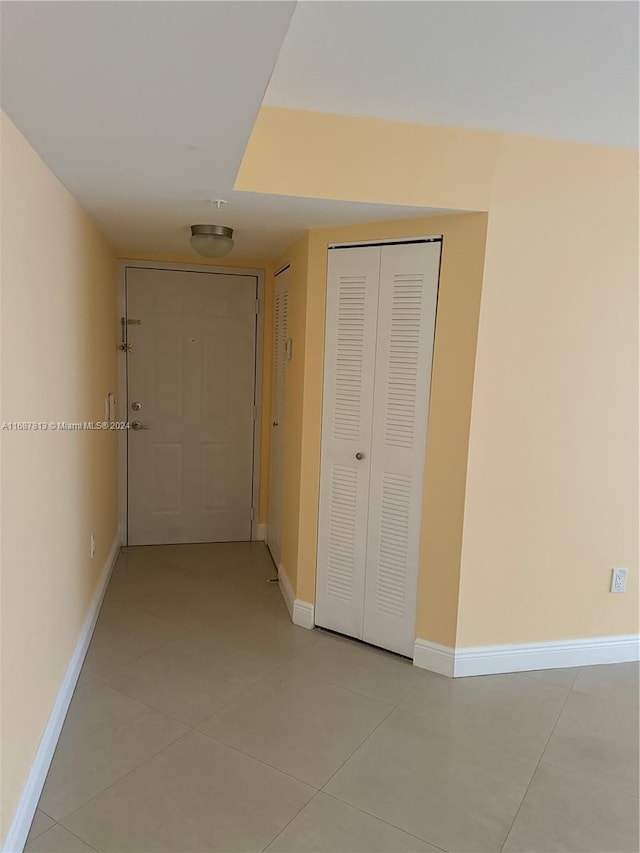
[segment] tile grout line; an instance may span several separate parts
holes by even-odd
[[[116,780],[94,795],[80,805],[55,823],[58,823],[67,830],[72,831],[62,822],[87,805],[93,800],[105,793],[132,773],[146,764],[166,749],[173,745],[188,734],[192,732],[208,737],[215,742],[232,749],[242,755],[258,762],[271,769],[284,775],[301,784],[304,784],[312,788],[317,792],[319,790],[313,785],[269,764],[266,762],[216,738],[201,730],[196,727],[185,723],[133,697],[121,690],[103,682],[92,674],[90,677],[95,679],[101,684],[137,702],[155,712],[160,714],[173,721],[186,727],[187,730],[174,739],[121,776]],[[252,686],[255,686],[276,672],[292,660],[299,655],[294,655],[293,657],[282,662]],[[212,714],[208,715],[196,725],[200,725],[208,718],[236,700],[232,699]],[[252,687],[249,687],[240,694],[236,698],[249,691]],[[298,653],[302,654],[306,649]],[[156,651],[159,649],[155,649],[151,651]],[[143,653],[140,657],[144,657]]]
[[[33,842],[41,838],[56,827],[60,827],[65,831],[72,835],[96,853],[100,853],[97,849],[83,839],[70,829],[62,824],[61,822],[54,820],[48,813],[47,816],[53,821],[53,825],[47,828],[47,829],[30,839],[25,844],[24,850],[26,851],[31,844]],[[44,811],[41,808],[40,811]]]
[[[185,726],[188,730],[180,735],[138,764],[136,766],[87,800],[59,820],[54,819],[41,809],[49,817],[54,821],[54,825],[59,825],[89,846],[88,842],[75,834],[62,822],[69,818],[78,811],[86,806],[91,802],[104,794],[113,787],[146,764],[187,735],[192,732],[205,736],[225,747],[232,749],[239,754],[256,761],[273,770],[293,780],[310,788],[315,792],[307,802],[301,808],[291,820],[305,808],[308,803],[315,798],[320,789],[313,785],[269,764],[266,762],[216,738],[206,732],[184,723],[165,713],[147,704],[117,688],[101,680],[100,677],[87,672],[86,675],[95,680],[100,684],[109,688],[133,700],[155,712],[158,713],[175,722]],[[205,720],[219,711],[226,707],[242,695],[268,678],[283,667],[297,658],[306,652],[312,644],[310,641],[303,650],[277,665],[274,669],[267,673],[259,681],[247,688],[220,708],[200,721],[197,725],[201,725]],[[183,638],[189,633],[197,631],[197,628],[187,629],[177,637],[153,649],[149,650],[128,663],[109,671],[107,675],[133,663],[146,655],[159,650],[169,644]],[[146,615],[150,615],[156,618],[161,619],[136,608],[131,608],[130,605],[125,605],[131,609]],[[160,620],[172,624],[177,624],[169,621],[171,620]],[[268,844],[272,843],[276,836]],[[286,824],[288,826],[291,821]],[[389,713],[394,709],[392,708]]]
[[[488,735],[477,731],[467,726],[461,727],[463,736],[476,740],[483,740],[492,745],[496,746],[522,758],[537,762],[541,760],[542,756],[538,757],[522,752],[504,744]],[[427,725],[431,724],[430,718],[421,715],[412,710],[400,707],[396,709],[410,715],[420,720]],[[568,698],[567,696],[560,712],[561,713]],[[547,741],[542,751],[546,748]]]
[[[398,700],[387,702],[345,686],[330,679],[320,681],[365,699],[390,706],[389,710],[362,741],[356,746],[324,783],[319,787],[276,766],[199,728],[207,720],[223,711],[282,670],[316,648],[319,640],[312,639],[290,657],[280,662],[254,682],[195,724],[186,723],[122,690],[102,680],[102,677],[86,673],[87,677],[157,713],[183,726],[187,730],[178,736],[64,817],[60,822],[56,820],[42,810],[53,822],[53,827],[58,824],[89,846],[85,841],[62,822],[103,794],[166,750],[177,743],[191,732],[208,737],[215,742],[267,767],[284,776],[304,785],[313,792],[311,796],[261,850],[266,851],[311,803],[322,793],[326,796],[369,817],[425,843],[434,844],[428,840],[412,834],[406,830],[339,797],[326,791],[326,787],[342,769],[358,752],[395,711],[400,710],[426,722],[430,719],[400,706],[419,684],[419,678]],[[539,758],[521,753],[482,734],[482,739],[536,763],[534,769],[500,849],[503,851],[542,762],[547,748],[556,730],[571,694],[589,695],[573,689],[582,667],[578,667],[570,686],[552,685],[566,690],[566,695]],[[123,605],[130,610],[183,629],[176,637],[144,652],[132,660],[107,672],[104,677],[109,677],[120,670],[132,665],[148,655],[154,654],[169,645],[182,641],[191,634],[197,634],[198,630],[207,628],[207,623],[201,622],[194,627],[189,627],[158,616],[143,609],[130,605],[125,601],[116,600],[116,604]],[[577,772],[560,767],[550,762],[545,763],[583,779],[588,779],[618,792],[632,796],[630,792],[617,789]],[[252,658],[252,654],[232,644],[224,643],[223,650],[237,650]],[[518,673],[531,679],[551,685],[554,682],[547,682],[527,673]],[[465,727],[464,731],[467,736],[475,738],[479,735]],[[256,599],[256,606],[272,600],[265,596],[264,601]],[[189,567],[176,566],[171,568],[187,570]],[[238,589],[234,584],[230,584],[229,589]],[[267,624],[279,625],[276,621]]]
[[[626,796],[630,797],[635,800],[640,799],[640,793],[633,793],[626,789],[619,788],[588,775],[576,771],[557,764],[551,761],[541,758],[539,762],[562,772],[583,780],[588,781],[596,785]]]
[[[195,628],[185,628],[183,633],[159,645],[147,650],[129,661],[105,672],[97,675],[89,671],[85,672],[81,669],[80,675],[83,674],[98,681],[106,686],[113,687],[108,682],[104,680],[117,672],[136,663],[146,656],[159,651],[167,646],[185,639],[190,634],[195,634],[201,629],[206,630],[207,627],[205,623],[201,623]],[[259,662],[258,659],[234,644],[223,644],[223,648],[237,651],[245,654],[254,661]],[[276,665],[277,666],[263,677],[266,678],[282,666],[290,662],[309,649],[305,649],[292,657]],[[160,619],[147,611],[137,610],[137,612]],[[179,623],[170,622],[169,620],[161,620],[178,627]],[[261,677],[260,681],[265,680]]]
[[[312,783],[278,767],[241,748],[234,745],[211,733],[197,727],[192,730],[198,733],[205,735],[221,745],[226,746],[238,752],[243,755],[259,762],[301,783],[309,786],[315,789],[317,794],[323,790],[324,785],[326,785],[341,768],[369,738],[379,726],[383,724],[390,714],[397,709],[399,704],[405,697],[398,699],[396,704],[384,703],[378,700],[374,700],[364,695],[335,684],[327,680],[326,683],[361,697],[369,699],[383,705],[391,705],[388,712],[364,739],[353,750],[344,760],[325,782],[322,786],[318,788]],[[245,690],[234,699],[230,700],[227,704],[211,714],[205,720],[214,716],[225,708],[232,704],[243,695],[259,685],[260,682]],[[294,659],[291,659],[278,666],[277,669],[265,676],[261,681],[265,680]],[[272,843],[273,839],[268,843]],[[202,724],[203,721],[197,725]]]
[[[397,709],[397,705],[393,705],[388,712],[372,730],[351,752],[325,782],[320,789],[324,792],[326,787],[347,762],[364,746],[373,735],[386,721],[391,714]]]
[[[75,837],[92,850],[96,851],[96,853],[100,853],[100,851],[84,839],[83,839],[70,829],[66,827],[61,824],[56,824],[59,825],[68,832]]]
[[[307,807],[314,801],[320,792],[317,788],[315,792],[308,802],[303,805],[292,817],[269,841],[266,845],[261,848],[261,853],[265,853],[268,849],[276,840]]]
[[[332,775],[326,781],[319,791],[347,805],[352,805],[352,804],[336,795],[326,791],[326,787],[350,759],[354,757],[357,752],[361,750],[373,735],[386,721],[394,711],[401,710],[398,706],[402,700],[399,700],[399,702],[391,708],[389,712],[369,734],[352,752],[340,765]],[[413,836],[424,842],[437,847],[440,851],[442,849],[427,839],[417,836]],[[401,831],[406,832],[403,828],[383,820],[387,824]],[[370,814],[362,809],[357,809],[372,817],[381,820],[377,815]]]
[[[284,661],[268,672],[253,684],[244,689],[233,698],[229,700],[194,724],[188,723],[170,714],[166,711],[156,707],[126,691],[120,687],[116,687],[108,682],[103,680],[97,676],[89,676],[104,686],[116,691],[127,697],[168,718],[192,730],[198,730],[198,727],[209,718],[225,708],[234,701],[256,686],[279,670],[281,667],[286,665],[290,661]],[[116,672],[140,660],[148,653],[146,653],[122,666],[110,671],[107,676],[113,675]],[[150,654],[154,653],[165,647],[164,645],[148,652]],[[230,647],[238,651],[243,651],[234,647]]]
[[[546,750],[556,729],[560,719],[572,692],[572,688],[568,688],[567,694],[554,724],[542,750],[539,758],[536,763],[536,766],[527,785],[517,809],[507,831],[503,842],[500,848],[500,853],[502,853],[515,824],[527,796],[540,767]]]
[[[213,716],[220,712],[254,688],[258,686],[281,669],[306,652],[309,649],[305,649],[290,658],[280,663],[253,684],[244,689],[233,698],[226,702],[210,714],[209,714],[194,727],[196,730],[201,731],[197,727]]]
[[[256,687],[279,670],[308,651],[310,646],[315,644],[316,640],[308,643],[304,649],[276,665],[257,681],[250,685],[235,696],[194,724],[187,723],[164,711],[115,686],[104,680],[119,671],[139,661],[146,656],[157,652],[169,645],[182,640],[190,634],[195,634],[200,628],[187,628],[182,634],[158,646],[148,650],[124,664],[99,675],[89,672],[83,673],[109,689],[115,690],[123,695],[176,722],[192,730],[201,731],[197,728],[208,719],[227,707],[254,687]],[[259,660],[239,647],[232,644],[224,644],[225,648],[244,653],[250,658],[258,662]],[[139,610],[137,612],[153,616],[145,611]],[[168,620],[161,620],[173,625],[178,625]],[[206,630],[206,625],[202,623],[199,627]]]
[[[46,832],[54,826],[58,824],[58,822],[42,809],[38,806],[36,807],[36,811],[39,810],[44,814],[51,820],[53,825],[44,830],[36,835],[30,838],[29,837],[33,823],[35,819],[35,811],[34,813],[34,817],[31,823],[27,837],[27,841],[25,841],[25,849],[28,841],[30,843],[40,837]]]
[[[277,772],[282,774],[295,781],[314,789],[317,793],[320,789],[308,781],[299,778],[281,769],[214,736],[207,732],[183,722],[151,706],[147,705],[139,700],[110,685],[100,683],[121,694],[138,702],[151,710],[164,716],[168,719],[186,727],[187,731],[182,733],[131,769],[80,805],[71,812],[56,822],[68,829],[63,821],[95,799],[105,793],[111,788],[164,751],[191,732],[204,736],[223,746],[231,749],[245,757],[252,759]],[[201,725],[205,720],[214,715],[220,710],[236,700],[232,699],[219,709],[206,717],[196,725]],[[276,669],[264,676],[263,681],[290,661],[285,661],[277,666]],[[252,687],[248,687],[243,693],[248,692]]]
[[[346,805],[367,816],[372,818],[417,840],[430,845],[438,850],[448,853],[445,849],[435,844],[431,841],[428,841],[401,827],[385,819],[367,811],[359,806],[353,804],[342,799],[334,794],[324,791],[318,791],[324,795],[331,798],[344,805]]]
[[[317,794],[321,789],[309,781],[300,778],[287,771],[283,770],[256,756],[243,750],[236,746],[220,739],[215,736],[204,731],[194,729],[193,733],[206,737],[219,745],[230,749],[246,758],[259,763],[280,774],[285,776],[298,783],[313,789]]]
[[[397,709],[399,703],[407,696],[409,691],[404,696],[397,700],[396,704],[391,706],[389,711],[360,744],[358,744],[339,766],[315,793],[312,797],[287,823],[269,842],[266,846],[262,848],[262,853],[268,849],[275,841],[290,825],[305,808],[311,804],[317,797],[321,793],[350,807],[352,804],[346,803],[339,798],[327,793],[324,789],[325,787],[344,765],[367,741],[373,734],[385,721],[392,712]],[[405,831],[400,828],[383,820],[383,823],[401,831]],[[330,681],[328,681],[332,686],[348,690],[348,688],[344,688]],[[372,698],[366,697],[356,691],[348,691],[364,698]],[[356,809],[364,814],[369,814],[360,809]],[[367,815],[375,819],[382,820],[372,815]],[[412,836],[419,840],[424,841],[417,836]]]
[[[116,785],[164,751],[176,743],[188,734],[191,730],[183,733],[165,745],[114,781],[98,792],[60,819],[57,822],[70,832],[73,831],[63,822]],[[81,838],[82,841],[87,842]]]

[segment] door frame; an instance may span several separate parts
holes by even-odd
[[[326,245],[327,264],[324,281],[324,315],[323,319],[324,329],[322,337],[322,397],[324,401],[324,380],[326,368],[326,320],[328,300],[328,256],[330,250],[412,244],[417,243],[440,243],[440,256],[436,294],[436,310],[434,332],[432,345],[434,349],[438,326],[438,303],[441,291],[442,264],[444,251],[444,234],[432,234],[430,235],[417,235],[405,237],[393,237],[369,240],[365,239],[350,241],[329,241]],[[318,598],[317,592],[319,579],[319,517],[321,497],[322,449],[324,432],[327,426],[323,413],[319,438],[318,471],[318,511],[315,517],[316,547],[315,552],[313,601],[310,605],[312,609],[312,627],[317,624],[315,615]],[[425,447],[425,467],[426,465],[426,446],[428,438],[429,422],[433,384],[433,366],[434,360],[432,351],[429,397],[427,413],[427,426],[424,437]],[[421,519],[419,534],[419,541],[421,540],[424,526]],[[420,566],[418,562],[417,587],[420,582]],[[423,465],[423,481],[426,469]],[[424,493],[421,506],[424,507]]]
[[[127,400],[127,363],[126,352],[120,349],[122,342],[122,318],[126,317],[126,269],[150,269],[170,271],[248,276],[257,278],[257,291],[258,309],[256,319],[255,378],[254,393],[256,414],[254,422],[252,496],[254,516],[251,522],[251,540],[255,541],[261,538],[258,516],[260,500],[261,445],[263,399],[264,321],[264,304],[265,270],[246,267],[202,264],[173,263],[150,260],[139,260],[117,259],[117,303],[118,385],[116,412],[116,420],[122,422],[128,421]],[[123,546],[128,545],[128,484],[127,430],[118,430],[119,439],[118,454],[119,459],[118,514]]]

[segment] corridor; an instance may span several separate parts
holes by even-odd
[[[638,664],[627,664],[452,680],[417,669],[404,659],[318,630],[310,631],[291,625],[268,552],[262,542],[122,549],[39,804],[26,849],[32,853],[242,851],[460,851],[634,851],[638,847],[637,754]]]

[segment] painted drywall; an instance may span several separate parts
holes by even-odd
[[[491,197],[493,174],[501,146],[502,134],[359,118],[263,106],[254,126],[234,188],[240,190],[298,196],[462,210],[486,211]]]
[[[301,459],[303,440],[303,423],[305,376],[305,341],[308,315],[307,302],[309,258],[309,234],[305,234],[276,261],[274,272],[290,264],[288,306],[288,336],[292,341],[292,359],[288,362],[286,411],[283,433],[282,485],[283,491],[281,545],[281,568],[286,574],[292,589],[296,591],[298,584],[298,553],[300,529],[299,522],[301,496],[304,488],[301,482]],[[272,365],[272,357],[267,360]]]
[[[258,523],[267,524],[269,477],[269,457],[271,426],[271,413],[270,409],[272,374],[272,352],[273,330],[272,310],[273,296],[273,273],[277,267],[272,260],[262,258],[250,259],[237,259],[232,256],[208,259],[188,250],[183,253],[144,254],[130,253],[119,256],[118,260],[155,261],[175,264],[233,267],[250,270],[261,270],[264,274],[264,299],[261,307],[263,328],[262,377],[262,395],[263,403],[260,424],[261,445],[260,450],[260,485],[259,492]]]
[[[468,646],[545,641],[636,633],[638,629],[638,176],[637,153],[627,149],[548,141],[519,136],[264,108],[256,122],[235,189],[348,200],[489,211],[472,405],[456,628],[452,634],[449,615],[438,619],[439,600],[427,601],[421,586],[419,636],[446,645]],[[629,568],[628,593],[616,596],[607,591],[612,566]],[[302,444],[300,478],[317,490],[317,463]],[[297,596],[311,600],[314,584],[302,582],[313,573],[299,558]],[[313,539],[299,537],[300,559],[313,560]],[[310,298],[307,323],[319,322],[321,305]],[[302,388],[305,401],[318,392],[313,385]],[[427,557],[423,541],[422,558],[437,561],[437,548]],[[441,430],[459,428],[457,417]],[[305,419],[304,430],[317,430],[317,409],[315,427]]]
[[[1,766],[2,838],[6,833],[49,716],[117,532],[117,444],[115,431],[10,431],[0,431],[3,494],[1,571],[2,595],[2,743]],[[116,367],[117,353],[115,263],[113,252],[86,214],[53,175],[4,113],[1,126],[2,165],[2,422],[19,421],[104,421],[104,396],[117,390]],[[90,534],[96,535],[96,556],[90,559]]]
[[[511,137],[505,140],[494,178],[473,403],[457,645],[474,646],[511,641],[529,642],[636,633],[638,628],[638,165],[637,152],[594,146],[565,144]],[[610,572],[614,566],[629,567],[628,591],[624,596],[609,593]]]

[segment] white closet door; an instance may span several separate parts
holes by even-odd
[[[435,242],[382,247],[381,258],[372,442],[363,640],[412,657],[414,644],[418,562],[428,410],[441,243]]]
[[[274,286],[273,320],[274,330],[272,380],[272,415],[270,457],[269,501],[267,531],[267,543],[276,566],[280,567],[282,557],[281,550],[283,483],[283,464],[284,432],[286,420],[287,383],[288,361],[286,351],[286,343],[288,335],[289,269],[285,269],[275,277]]]
[[[328,263],[322,446],[316,604],[316,624],[362,639],[368,501],[369,497],[369,468],[380,263],[381,251],[380,246],[329,250]]]

